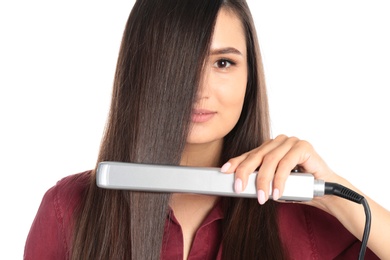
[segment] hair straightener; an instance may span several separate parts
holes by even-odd
[[[188,193],[192,193],[223,196],[238,197],[257,198],[257,192],[255,183],[257,172],[250,174],[246,189],[240,193],[234,193],[234,174],[221,173],[219,168],[194,167],[184,166],[160,165],[133,163],[111,162],[103,162],[98,165],[96,178],[98,187],[112,189],[118,189],[155,192]],[[325,193],[325,181],[315,179],[313,175],[309,174],[292,172],[289,176],[285,184],[283,195],[279,200],[292,201],[307,201],[312,199],[317,196],[323,196]],[[272,198],[271,192],[269,197]]]
[[[195,167],[132,163],[105,161],[99,163],[97,168],[96,177],[97,186],[101,188],[151,192],[190,193],[223,196],[238,197],[257,198],[257,191],[255,186],[257,171],[249,175],[247,188],[240,193],[234,193],[234,174],[221,173],[219,168]],[[333,195],[341,197],[363,205],[366,216],[366,220],[361,249],[359,255],[359,259],[364,259],[367,244],[371,225],[371,214],[369,206],[365,198],[359,194],[337,183],[329,183],[322,180],[315,179],[312,174],[292,172],[287,178],[283,195],[279,200],[290,201],[307,201],[311,200],[315,197],[327,195]],[[269,197],[272,198],[271,192]]]

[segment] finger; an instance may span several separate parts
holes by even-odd
[[[232,158],[222,166],[220,171],[223,173],[231,173],[235,172],[240,163],[247,159],[247,158],[252,151],[254,150],[247,152],[239,156]],[[267,143],[268,143],[272,140],[269,140],[262,144],[264,145]],[[253,150],[260,149],[258,148],[257,148]]]
[[[239,156],[232,158],[221,167],[220,171],[223,173],[234,173],[238,165],[248,157],[249,153],[250,152],[248,152]]]
[[[267,143],[253,150],[247,154],[246,158],[237,165],[235,172],[238,174],[241,172],[244,174],[251,173],[257,169],[260,165],[262,162],[264,157],[287,140],[288,138],[287,136],[281,135],[276,138],[270,142]]]
[[[284,191],[285,183],[292,170],[298,165],[305,164],[311,157],[314,153],[314,149],[307,141],[299,140],[286,154],[279,162],[276,170],[273,182],[273,199],[277,200],[282,196]]]
[[[249,175],[255,171],[259,166],[262,162],[264,155],[265,155],[278,146],[288,137],[284,136],[278,136],[278,137],[265,143],[261,146],[247,153],[242,156],[236,157],[228,161],[231,163],[229,171],[235,172],[235,184],[234,186],[235,192],[239,193],[246,189]]]
[[[262,164],[259,170],[256,182],[256,186],[258,191],[258,200],[260,204],[264,204],[268,199],[270,193],[269,190],[270,189],[272,180],[275,178],[275,173],[277,169],[279,163],[284,157],[299,140],[295,137],[291,137],[287,139],[277,147],[264,156]],[[280,197],[278,189],[273,191],[275,197],[278,199]],[[278,182],[283,182],[283,175],[281,175],[276,177],[282,179]],[[284,177],[284,181],[285,181],[287,177]]]
[[[275,148],[274,147],[278,146],[278,142],[282,142],[284,140],[282,139],[287,139],[287,136],[283,135],[278,135],[275,139],[271,139],[264,142],[261,146],[243,154],[239,156],[232,158],[221,167],[221,172],[226,173],[231,173],[235,172],[237,168],[241,163],[247,159],[250,154],[258,152],[260,152],[262,148],[266,153],[271,150]]]

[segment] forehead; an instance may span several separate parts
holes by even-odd
[[[246,54],[246,42],[245,35],[242,23],[238,16],[233,12],[222,8],[219,12],[217,18],[213,36],[211,44],[211,49],[217,49],[229,47],[233,47],[237,49],[244,55]]]

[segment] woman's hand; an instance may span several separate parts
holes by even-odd
[[[275,201],[282,196],[286,179],[293,169],[298,166],[300,171],[313,174],[315,178],[327,181],[332,181],[337,179],[337,175],[331,170],[315,151],[310,143],[299,139],[295,137],[288,137],[284,135],[280,135],[273,139],[267,141],[259,147],[230,160],[222,166],[221,171],[227,173],[235,173],[235,192],[239,193],[244,190],[247,185],[248,176],[259,167],[256,183],[258,194],[258,200],[260,204],[264,204],[268,199],[269,190],[271,181],[273,180],[272,190],[272,196]]]
[[[261,205],[267,201],[271,182],[273,179],[272,190],[272,197],[276,199],[280,198],[283,193],[285,181],[292,170],[298,165],[300,172],[305,172],[313,174],[315,178],[330,182],[338,183],[355,191],[364,196],[370,205],[372,218],[371,230],[368,244],[369,248],[375,252],[380,259],[390,259],[390,252],[389,247],[384,246],[385,242],[390,240],[390,212],[355,188],[352,184],[332,171],[315,151],[310,143],[297,138],[280,135],[274,139],[267,141],[259,147],[248,152],[242,155],[231,159],[221,167],[221,172],[231,173],[235,173],[235,191],[239,193],[245,189],[249,175],[259,168],[256,184],[258,192],[258,200]],[[336,196],[323,196],[304,203],[323,209],[334,216],[353,234],[358,238],[361,239],[364,229],[365,216],[364,212],[359,204],[345,200]]]

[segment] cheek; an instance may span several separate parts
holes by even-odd
[[[218,99],[221,106],[226,112],[225,115],[234,118],[238,118],[241,113],[242,108],[244,101],[247,83],[246,78],[234,80],[232,80],[229,82],[225,82],[225,84],[219,89],[218,94]]]
[[[229,91],[225,90],[220,96],[220,108],[222,112],[220,113],[221,121],[219,125],[220,131],[222,131],[225,135],[229,133],[234,127],[237,123],[239,119],[241,114],[244,101],[245,93],[245,87],[244,90],[239,89]]]

